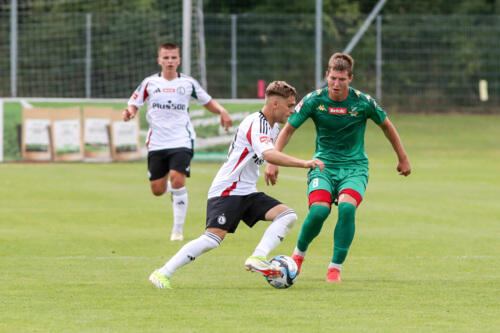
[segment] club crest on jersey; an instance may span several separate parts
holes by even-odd
[[[137,99],[138,95],[137,93],[134,93],[132,97],[134,100]]]
[[[328,109],[330,114],[345,114],[347,113],[347,109],[345,108],[341,108],[329,107],[329,109]]]
[[[186,92],[184,87],[178,87],[176,90],[177,93],[181,95],[184,95],[185,93]]]
[[[355,106],[356,107],[351,107],[353,108],[349,111],[348,112],[350,116],[355,117],[357,116],[359,112],[357,111],[357,107]]]
[[[217,218],[217,220],[218,224],[223,225],[226,223],[226,217],[223,215],[219,215]]]

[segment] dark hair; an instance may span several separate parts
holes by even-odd
[[[274,96],[278,96],[286,98],[292,96],[296,97],[297,95],[296,89],[285,81],[272,81],[267,87],[265,92],[265,96],[267,97]]]
[[[160,45],[158,49],[158,53],[162,49],[172,50],[177,49],[179,50],[179,55],[180,53],[180,47],[176,44],[168,42]]]
[[[341,71],[347,71],[349,75],[350,76],[351,76],[353,71],[354,61],[352,57],[346,54],[340,53],[334,53],[330,58],[328,64],[328,71],[332,70]]]

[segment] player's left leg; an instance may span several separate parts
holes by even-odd
[[[295,224],[298,218],[294,210],[283,204],[280,204],[266,211],[265,218],[266,221],[273,221],[271,223],[264,233],[259,243],[251,256],[262,256],[266,257],[270,252],[280,244]]]
[[[170,170],[170,180],[172,188],[171,192],[172,194],[172,206],[174,219],[173,223],[171,239],[172,241],[176,240],[183,241],[183,228],[187,211],[188,203],[188,196],[187,191],[185,185],[186,180],[186,176],[184,173],[174,170]]]
[[[171,240],[183,240],[183,228],[186,216],[188,204],[188,194],[185,186],[186,182],[186,177],[190,177],[190,162],[194,152],[190,149],[185,148],[173,149],[169,158],[169,173],[171,186],[172,200],[172,204],[174,219],[172,230]]]
[[[272,221],[264,233],[260,241],[251,256],[245,262],[245,268],[250,271],[258,272],[266,276],[280,275],[282,270],[267,261],[267,257],[270,252],[279,245],[286,236],[297,221],[297,216],[293,209],[291,209],[277,200],[263,193],[256,193],[248,196],[247,203],[243,219],[247,225],[252,226],[260,220]]]
[[[368,178],[367,172],[355,170],[353,171],[348,171],[348,176],[343,179],[339,186],[338,207],[338,218],[334,232],[334,245],[332,258],[328,268],[327,279],[328,282],[340,282],[340,272],[347,256],[350,247],[354,238],[355,230],[355,216],[356,210],[363,198]]]

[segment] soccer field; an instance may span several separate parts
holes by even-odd
[[[194,162],[191,177],[188,181],[189,205],[184,242],[170,242],[171,205],[169,196],[155,197],[150,193],[145,162],[97,164],[73,163],[50,164],[0,163],[0,331],[11,332],[38,331],[43,332],[329,332],[496,332],[500,331],[500,143],[500,116],[440,115],[390,115],[399,131],[413,167],[413,173],[405,179],[395,172],[396,156],[382,132],[371,121],[367,127],[366,147],[370,160],[370,179],[365,198],[357,213],[355,238],[342,273],[343,283],[331,284],[324,282],[331,253],[336,211],[332,212],[320,235],[311,245],[297,283],[289,289],[272,289],[261,276],[244,270],[243,263],[256,246],[267,225],[264,221],[251,229],[242,223],[234,235],[228,235],[220,247],[179,270],[172,279],[173,290],[156,290],[150,284],[147,277],[156,268],[160,267],[187,241],[198,237],[204,231],[206,194],[220,163]],[[291,254],[303,219],[307,213],[305,170],[281,168],[279,183],[268,188],[261,178],[259,189],[276,197],[297,211],[300,220],[285,240],[272,254]],[[285,152],[304,158],[312,157],[314,132],[313,123],[307,122],[293,137]]]

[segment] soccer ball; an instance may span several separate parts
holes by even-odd
[[[297,265],[294,260],[290,257],[285,255],[278,255],[273,257],[269,262],[280,267],[282,271],[282,275],[277,277],[265,277],[268,283],[275,288],[281,289],[288,288],[294,284],[298,277],[298,269]]]

